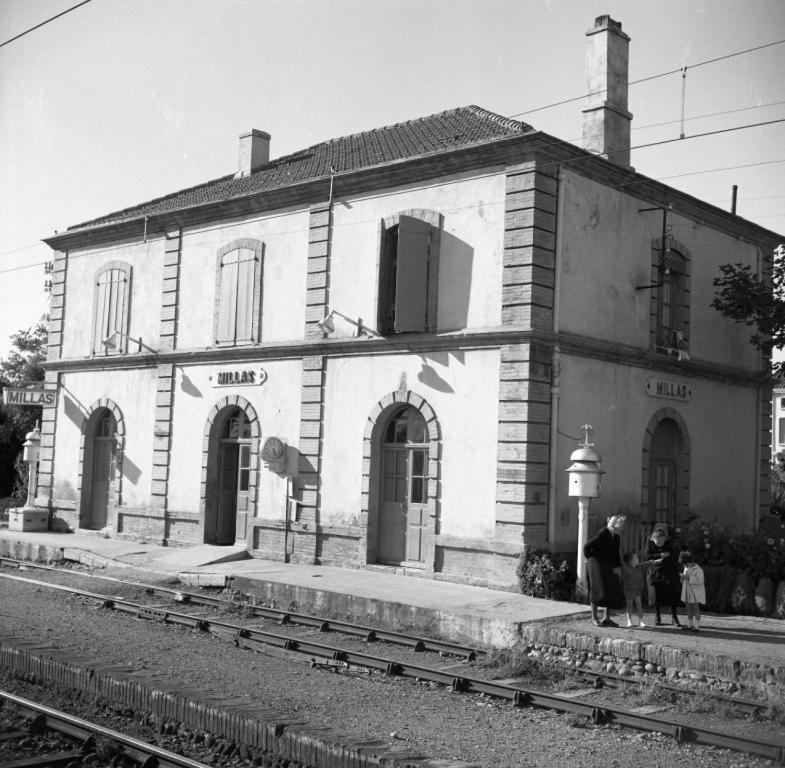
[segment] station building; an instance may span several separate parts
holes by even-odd
[[[751,530],[767,507],[771,394],[762,375],[765,363],[749,342],[749,332],[710,309],[718,263],[742,262],[763,273],[781,236],[638,173],[629,166],[631,116],[627,110],[627,35],[606,15],[590,30],[583,148],[474,105],[318,144],[290,156],[269,159],[270,135],[257,130],[241,136],[237,173],[78,225],[47,239],[55,254],[46,381],[58,387],[57,403],[44,409],[38,504],[50,508],[53,525],[176,545],[208,543],[238,547],[255,557],[361,567],[397,568],[445,579],[508,587],[524,544],[574,552],[577,538],[576,501],[568,498],[566,468],[584,424],[591,424],[606,474],[593,514],[628,513],[630,542],[636,546],[655,522],[680,523],[691,511]]]

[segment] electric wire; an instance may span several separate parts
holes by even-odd
[[[76,9],[92,1],[90,0],[81,0],[83,1],[63,11],[28,29],[5,41],[0,44],[0,48],[36,30]]]
[[[709,64],[714,63],[737,56],[771,47],[777,45],[785,43],[785,39],[782,39],[751,48],[702,61],[695,64],[685,66],[685,69],[694,69]],[[513,113],[507,117],[514,118],[530,114],[577,101],[585,98],[590,95],[597,95],[607,92],[607,89],[601,89],[591,93],[587,93],[520,112]],[[639,84],[670,75],[682,73],[682,67],[676,69],[654,74],[628,83],[629,86]]]

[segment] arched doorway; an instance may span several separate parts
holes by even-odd
[[[212,492],[207,494],[205,513],[204,542],[219,545],[233,545],[239,538],[244,540],[251,493],[251,477],[253,450],[253,431],[251,419],[241,407],[229,407],[218,415],[211,428],[208,467],[208,486]]]
[[[111,410],[102,406],[91,414],[85,433],[83,464],[82,497],[80,526],[89,529],[101,529],[110,524],[111,501],[116,467],[117,445],[117,421]]]
[[[377,447],[379,458],[377,560],[381,563],[400,565],[405,564],[421,566],[425,561],[428,526],[428,477],[429,435],[425,420],[418,410],[408,404],[393,411],[384,427]]]
[[[629,535],[636,539],[629,543],[635,548],[642,547],[655,525],[677,526],[688,516],[690,501],[690,474],[691,466],[690,441],[686,423],[679,413],[674,408],[662,408],[652,416],[644,435],[642,463],[642,484],[640,528],[635,537],[630,530]]]

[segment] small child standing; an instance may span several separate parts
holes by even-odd
[[[699,632],[701,619],[700,606],[706,602],[704,570],[697,564],[694,557],[690,551],[684,550],[679,553],[679,562],[683,567],[680,577],[682,583],[681,600],[686,604],[687,624],[682,629]]]
[[[646,626],[643,620],[642,595],[644,584],[644,576],[645,564],[640,563],[638,555],[632,552],[628,552],[623,555],[621,569],[621,578],[625,596],[627,616],[627,627],[633,627],[632,616],[633,611],[637,611],[638,619],[637,626],[642,627]]]

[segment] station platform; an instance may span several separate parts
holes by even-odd
[[[187,548],[170,548],[80,533],[16,532],[0,529],[0,556],[44,562],[66,560],[142,581],[178,582],[188,587],[218,587],[245,593],[262,605],[404,631],[412,631],[478,647],[501,648],[522,645],[539,656],[569,656],[603,664],[637,665],[638,670],[651,667],[675,677],[690,675],[731,683],[743,690],[765,691],[775,689],[785,697],[785,621],[763,617],[705,614],[700,633],[685,632],[669,625],[654,627],[650,611],[645,618],[647,628],[599,628],[590,624],[588,606],[575,603],[537,599],[515,593],[393,573],[382,569],[355,569],[250,559],[242,548],[203,545]]]

